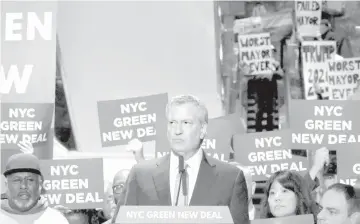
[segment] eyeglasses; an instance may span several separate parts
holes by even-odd
[[[113,187],[113,192],[118,194],[122,193],[124,188],[124,184],[119,184],[114,186]]]

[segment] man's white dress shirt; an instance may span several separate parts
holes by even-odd
[[[203,155],[203,150],[199,149],[192,157],[185,161],[183,162],[188,166],[186,170],[188,175],[188,187],[189,185],[188,192],[188,203],[190,203],[195,186]],[[176,183],[177,181],[177,177],[179,173],[179,159],[177,155],[175,155],[171,150],[170,159],[170,172],[169,179],[171,195],[172,205],[175,205],[177,189]]]

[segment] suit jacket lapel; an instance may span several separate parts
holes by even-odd
[[[158,160],[154,175],[153,176],[153,180],[155,187],[159,200],[159,204],[156,205],[162,205],[164,206],[171,205],[170,185],[169,180],[170,157],[170,154],[167,155]]]
[[[190,203],[190,205],[204,205],[204,200],[206,200],[206,198],[210,198],[212,197],[208,197],[212,194],[212,188],[214,187],[214,183],[216,183],[217,173],[215,167],[216,166],[208,156],[204,153],[202,162],[201,163],[199,171],[194,189]]]

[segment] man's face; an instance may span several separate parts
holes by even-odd
[[[7,194],[9,202],[10,207],[16,210],[21,212],[25,212],[29,210],[35,206],[38,201],[40,197],[41,187],[41,181],[39,175],[27,172],[21,172],[12,174],[7,177]]]
[[[320,202],[320,205],[322,209],[318,215],[317,217],[318,223],[319,224],[344,224],[348,217],[348,204],[345,197],[343,193],[332,190],[328,190],[330,191],[325,192]]]
[[[115,204],[118,204],[119,200],[120,201],[122,194],[123,196],[124,187],[126,180],[126,176],[120,176],[122,177],[115,178],[115,180],[113,184],[113,193]]]
[[[190,152],[195,151],[200,147],[200,141],[205,137],[206,129],[206,125],[200,121],[200,116],[199,109],[191,103],[177,105],[173,105],[169,108],[168,115],[168,126],[167,131],[168,139],[173,150],[180,155]]]

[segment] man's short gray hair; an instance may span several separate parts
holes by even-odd
[[[205,105],[196,97],[192,95],[180,95],[172,98],[166,107],[166,114],[168,117],[169,108],[174,105],[192,104],[198,108],[199,112],[199,118],[201,123],[208,123],[208,111]]]

